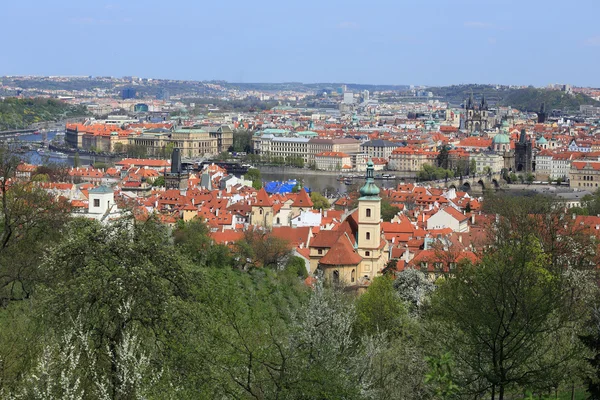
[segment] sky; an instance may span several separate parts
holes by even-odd
[[[578,86],[600,87],[600,0],[476,0],[361,0],[272,0],[143,0],[3,0],[0,15],[0,75],[50,75],[135,76],[149,78],[201,80],[224,80],[232,82],[322,82],[382,84],[444,85],[468,83],[506,84],[543,86],[552,83],[566,83]]]

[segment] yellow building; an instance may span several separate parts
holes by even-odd
[[[272,229],[273,225],[273,217],[274,213],[272,200],[269,197],[264,188],[261,188],[258,193],[252,205],[250,223],[255,226],[259,226],[263,227],[267,229]]]
[[[342,284],[358,288],[366,286],[377,276],[381,274],[387,263],[389,247],[387,241],[383,238],[381,228],[381,199],[379,195],[380,190],[374,183],[374,167],[373,162],[369,161],[367,167],[366,183],[360,190],[358,209],[351,213],[335,231],[320,231],[311,242],[309,250],[311,273],[318,269],[322,272],[326,280],[334,284]]]

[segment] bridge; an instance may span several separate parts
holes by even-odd
[[[438,188],[455,188],[456,190],[460,190],[478,194],[483,192],[488,189],[497,189],[506,186],[507,183],[500,172],[497,173],[472,175],[432,181],[419,182],[419,185],[427,185]]]

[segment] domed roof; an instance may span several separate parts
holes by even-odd
[[[361,196],[363,197],[378,196],[381,190],[375,185],[374,180],[374,165],[372,161],[373,160],[369,160],[367,164],[367,168],[366,183],[361,187],[359,191]]]
[[[546,144],[549,142],[542,136],[540,136],[536,141],[537,144]]]
[[[492,141],[493,144],[509,144],[510,142],[510,138],[507,134],[501,133],[496,135],[495,135]]]

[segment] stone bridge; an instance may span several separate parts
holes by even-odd
[[[418,184],[430,185],[428,186],[439,188],[454,188],[457,190],[467,191],[471,193],[482,193],[488,189],[497,189],[507,185],[507,182],[503,179],[502,174],[498,172],[499,173],[472,175],[445,179],[434,181],[421,182]]]

